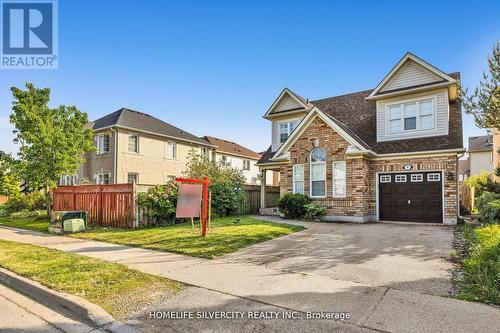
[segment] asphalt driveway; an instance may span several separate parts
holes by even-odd
[[[297,222],[309,228],[304,231],[252,246],[225,256],[226,260],[264,265],[268,268],[327,276],[339,280],[363,283],[368,285],[389,287],[394,289],[409,290],[430,294],[446,296],[450,294],[452,286],[451,281],[452,264],[448,259],[452,250],[453,228],[448,226],[374,223],[366,224],[342,224]],[[267,220],[274,219],[266,216]]]

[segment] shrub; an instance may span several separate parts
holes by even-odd
[[[465,180],[465,184],[470,187],[475,189],[475,197],[479,197],[485,189],[487,183],[491,181],[489,177],[490,176],[488,172],[484,171],[483,170],[480,174],[471,176],[469,177]]]
[[[476,206],[479,212],[481,219],[484,223],[494,223],[500,221],[500,194],[484,191],[481,196],[477,199]]]
[[[307,196],[302,194],[296,193],[294,194],[290,193],[286,193],[278,200],[277,205],[281,213],[282,213],[288,218],[302,218],[306,215],[306,210],[305,206],[311,203],[313,201]]]
[[[469,247],[469,257],[463,261],[464,279],[460,286],[461,286],[460,298],[468,300],[477,301],[493,304],[500,305],[500,225],[493,224],[488,226],[475,229],[464,234],[466,238],[466,242]]]
[[[241,205],[244,200],[244,191],[243,187],[245,180],[242,171],[231,167],[221,161],[210,161],[193,150],[189,154],[189,159],[187,164],[187,168],[184,174],[187,178],[201,179],[206,176],[210,179],[210,183],[209,188],[212,193],[212,215],[216,217],[221,217],[235,214],[239,203]],[[241,191],[239,196],[236,189],[237,184],[241,184]]]
[[[499,199],[486,203],[483,207],[482,211],[480,211],[481,216],[481,220],[485,223],[500,223],[500,199]]]
[[[175,223],[175,216],[177,200],[177,183],[173,180],[164,185],[159,185],[149,188],[147,192],[138,193],[136,199],[138,207],[147,211],[150,217],[154,219],[156,224],[162,225]]]
[[[306,211],[305,214],[305,218],[310,220],[317,221],[321,219],[322,217],[326,215],[326,208],[322,206],[317,205],[313,203],[309,203],[311,204],[306,204],[304,207]]]
[[[4,208],[7,213],[10,214],[14,212],[27,211],[41,210],[45,209],[45,195],[41,192],[35,191],[27,194],[21,193],[13,195],[9,197],[9,201],[6,203]]]

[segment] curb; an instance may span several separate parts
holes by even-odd
[[[80,297],[55,291],[42,285],[41,283],[27,279],[3,268],[0,268],[0,282],[14,290],[50,307],[68,312],[81,320],[114,333],[137,333],[141,331],[136,328],[123,323],[114,319],[112,316],[99,306],[88,301]]]

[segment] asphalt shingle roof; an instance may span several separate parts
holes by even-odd
[[[92,124],[92,128],[95,130],[111,126],[122,126],[140,131],[144,131],[188,141],[206,145],[211,145],[209,142],[190,133],[176,127],[159,119],[144,113],[124,108],[121,109],[96,120]]]
[[[484,135],[486,136],[469,137],[469,151],[478,151],[493,150],[493,139],[492,135]]]
[[[216,147],[216,151],[229,154],[245,156],[251,159],[260,159],[261,155],[251,150],[236,143],[226,140],[217,138],[210,136],[205,136],[202,138],[209,142]]]
[[[372,100],[366,100],[365,97],[369,96],[373,89],[317,100],[310,102],[327,115],[365,147],[379,154],[442,150],[463,148],[462,127],[461,106],[459,102],[455,100],[450,102],[450,106],[449,135],[421,138],[403,139],[391,141],[377,142],[376,133],[376,102]],[[262,156],[258,163],[268,163],[274,154],[270,147]],[[451,73],[450,76],[456,79],[460,78],[460,73]]]

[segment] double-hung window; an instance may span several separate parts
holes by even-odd
[[[310,188],[311,197],[326,197],[326,151],[321,148],[316,148],[311,152],[310,165],[311,189]]]
[[[100,154],[109,153],[110,149],[110,134],[106,134],[108,133],[104,134],[99,134],[98,133],[96,146],[97,150],[97,154]]]
[[[205,158],[208,159],[209,159],[209,149],[205,147],[200,147],[200,155]]]
[[[304,194],[304,164],[297,164],[293,165],[293,193],[297,193]]]
[[[393,134],[396,133],[402,133],[407,131],[420,130],[428,130],[434,128],[434,99],[426,99],[426,100],[397,104],[388,105],[388,125],[389,133]]]
[[[136,183],[137,185],[139,178],[139,177],[138,173],[128,173],[128,183]]]
[[[250,170],[250,160],[243,160],[243,170]]]
[[[96,184],[110,184],[110,173],[98,173],[96,176]]]
[[[279,123],[280,135],[280,143],[284,143],[287,139],[289,136],[297,126],[299,121],[298,120],[294,120],[296,121],[284,122]]]
[[[346,195],[346,161],[334,161],[333,164],[333,196],[336,197],[345,197]]]
[[[171,159],[175,159],[176,157],[176,143],[172,142],[168,142],[167,145],[167,150],[166,154],[167,158]]]
[[[139,147],[138,135],[129,135],[128,138],[128,152],[134,153],[138,153]]]

